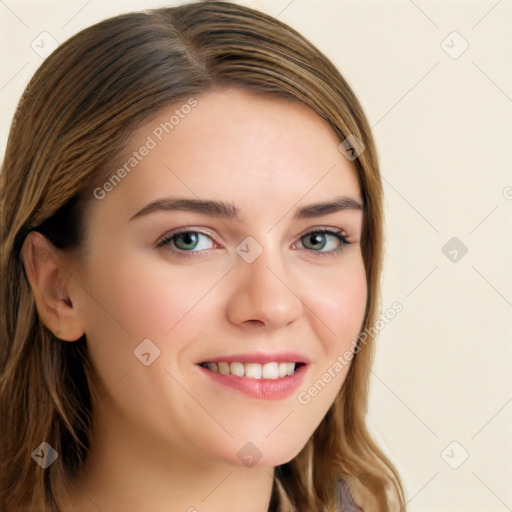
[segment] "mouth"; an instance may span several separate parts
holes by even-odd
[[[291,396],[303,382],[310,366],[310,361],[302,354],[290,351],[284,351],[279,353],[263,352],[225,356],[220,356],[214,359],[208,359],[196,364],[199,370],[214,386],[221,386],[215,389],[232,391],[236,393],[241,393],[254,399],[262,400],[281,400]]]
[[[275,361],[265,363],[233,361],[234,362],[221,361],[217,362],[203,362],[198,365],[211,371],[223,375],[229,375],[251,379],[266,379],[273,380],[286,378],[291,376],[307,363],[301,362],[279,362]]]

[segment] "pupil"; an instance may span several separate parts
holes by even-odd
[[[192,233],[183,233],[178,236],[185,242],[185,245],[193,245],[196,243],[196,239],[197,235]]]
[[[318,244],[322,245],[322,249],[323,247],[322,240],[318,240],[320,239],[324,236],[323,235],[319,233],[314,233],[309,235],[310,236],[310,240],[315,240],[317,241],[313,241],[313,245]]]

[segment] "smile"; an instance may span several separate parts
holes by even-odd
[[[226,362],[213,363],[209,362],[201,363],[204,368],[223,375],[233,375],[239,377],[243,377],[251,379],[277,379],[287,377],[293,375],[298,368],[304,363],[286,362],[270,362],[263,364],[258,363]]]
[[[302,383],[309,368],[308,362],[304,362],[305,357],[290,354],[270,355],[243,355],[229,357],[227,362],[223,356],[215,361],[207,361],[197,364],[197,367],[204,376],[220,390],[225,390],[243,394],[254,399],[262,400],[279,400],[284,399],[292,395]],[[301,361],[297,361],[300,357]]]

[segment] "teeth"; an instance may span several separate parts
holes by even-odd
[[[244,376],[245,372],[245,369],[243,364],[238,362],[234,362],[230,364],[230,371],[232,375],[239,376]]]
[[[218,372],[218,367],[216,363],[207,363],[207,368],[215,372]]]
[[[293,362],[272,362],[264,364],[254,363],[248,363],[234,362],[230,363],[224,362],[217,363],[205,363],[204,365],[211,371],[225,375],[231,375],[255,379],[277,379],[292,375],[295,371],[296,364]]]
[[[262,367],[260,364],[254,363],[249,363],[245,364],[245,376],[249,378],[257,379],[261,379],[262,373]]]
[[[221,362],[219,363],[218,364],[218,369],[219,373],[226,375],[230,374],[230,368],[227,362]]]
[[[278,377],[278,364],[274,362],[273,362],[265,364],[262,368],[262,377],[266,379],[277,379]]]
[[[278,369],[278,373],[279,379],[288,375],[288,363],[279,363]]]

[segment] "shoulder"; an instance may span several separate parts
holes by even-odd
[[[351,489],[350,485],[347,480],[342,478],[337,480],[335,484],[335,508],[332,512],[365,512],[356,502]]]

